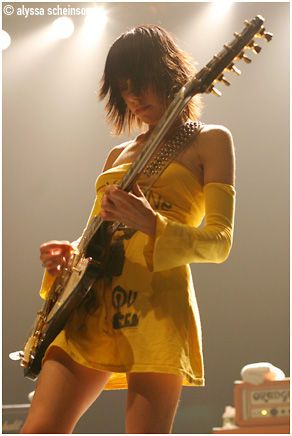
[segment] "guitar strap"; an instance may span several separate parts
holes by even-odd
[[[146,186],[146,190],[144,190],[144,193],[148,191],[168,166],[189,144],[200,132],[204,124],[200,121],[189,121],[184,124],[178,127],[175,131],[171,138],[166,142],[154,156],[148,164],[147,163],[142,172],[149,177],[155,175],[155,178],[152,177],[151,183]]]

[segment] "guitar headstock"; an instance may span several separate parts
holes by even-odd
[[[268,43],[274,35],[266,30],[263,25],[264,19],[262,16],[258,15],[250,21],[245,20],[245,28],[239,33],[234,33],[235,38],[229,43],[224,45],[224,48],[216,55],[212,59],[204,68],[200,70],[192,81],[187,84],[186,91],[186,95],[194,95],[200,93],[213,93],[219,97],[222,93],[215,87],[216,83],[222,83],[230,87],[230,83],[223,74],[226,72],[234,73],[239,76],[241,73],[240,69],[235,64],[234,62],[242,60],[247,63],[251,63],[252,59],[247,55],[245,51],[251,51],[256,54],[260,53],[261,47],[256,43],[255,39],[265,39]]]

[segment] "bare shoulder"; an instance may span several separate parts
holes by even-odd
[[[198,149],[200,160],[204,168],[204,173],[205,183],[220,181],[226,183],[234,184],[235,172],[235,158],[233,137],[229,129],[226,126],[209,124],[208,125],[204,125],[197,139]]]
[[[232,134],[228,128],[222,125],[207,124],[203,126],[203,127],[198,137],[198,141],[200,145],[205,149],[211,147],[221,147],[223,146],[227,148],[232,148],[234,147]],[[206,150],[201,150],[204,151]]]
[[[115,162],[123,151],[132,141],[127,141],[125,142],[120,144],[112,148],[108,155],[105,163],[103,169],[103,171],[105,171],[113,166]]]

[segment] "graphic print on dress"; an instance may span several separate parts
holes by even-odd
[[[114,315],[112,319],[112,325],[114,329],[121,329],[127,327],[135,327],[138,325],[139,321],[138,315],[134,312],[128,311],[130,312],[122,313],[120,308],[129,308],[133,305],[136,300],[137,296],[137,291],[130,290],[128,291],[124,289],[120,286],[116,286],[112,291],[112,305],[117,312]]]
[[[151,190],[149,190],[144,194],[148,201],[152,206],[154,209],[159,210],[169,210],[172,208],[172,204],[164,200],[159,193],[156,193]]]

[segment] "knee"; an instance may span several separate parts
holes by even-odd
[[[73,429],[74,428],[66,428],[59,423],[54,423],[47,420],[44,420],[40,421],[26,421],[20,431],[20,434],[60,434],[58,433],[67,434],[72,433]]]
[[[37,427],[38,426],[29,425],[25,423],[21,429],[19,433],[22,434],[41,434],[41,433]]]
[[[39,434],[50,433],[50,431],[43,425],[39,425],[36,423],[24,423],[24,424],[20,431],[20,434]]]
[[[125,433],[128,434],[171,434],[172,430],[172,428],[168,426],[161,426],[161,425],[156,427],[152,425],[138,425],[136,426],[126,426],[126,430]]]
[[[54,432],[54,430],[49,428],[45,425],[39,425],[36,423],[34,424],[24,424],[21,430],[20,429],[20,434],[45,434],[56,433],[56,428]]]
[[[148,418],[135,420],[136,419],[126,420],[125,433],[128,434],[169,434],[172,432],[172,428],[173,422],[167,419],[165,420],[161,420],[149,417]]]

